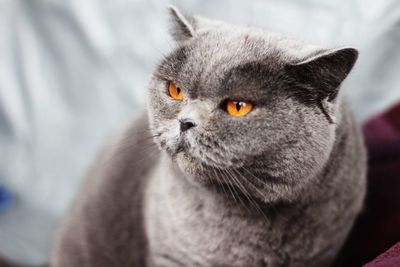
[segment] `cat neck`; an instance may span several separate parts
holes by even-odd
[[[222,243],[240,247],[252,246],[246,242],[255,242],[259,239],[266,240],[267,230],[273,219],[268,215],[246,206],[242,203],[233,201],[221,193],[190,182],[167,158],[163,158],[150,179],[146,193],[145,222],[150,251],[155,254],[149,256],[161,266],[169,266],[167,262],[175,255],[178,260],[185,262],[184,266],[197,266],[193,258],[184,259],[189,255],[197,255],[200,260],[208,257],[213,245],[217,246]],[[164,259],[162,255],[170,255]],[[219,242],[212,242],[215,238]],[[244,238],[238,237],[239,233]]]

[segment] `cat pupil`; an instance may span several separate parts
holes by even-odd
[[[178,96],[179,95],[181,91],[181,90],[178,86],[177,91]]]
[[[237,101],[239,102],[236,102],[236,107],[237,111],[239,111],[241,107],[241,102]]]

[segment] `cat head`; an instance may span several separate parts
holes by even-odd
[[[304,186],[320,171],[328,159],[335,140],[335,132],[340,115],[338,92],[341,84],[352,68],[357,58],[357,50],[352,48],[324,49],[304,44],[275,33],[256,28],[235,26],[195,16],[184,15],[175,8],[170,8],[171,24],[171,33],[177,43],[175,49],[167,55],[157,67],[150,79],[148,104],[150,124],[157,144],[193,182],[205,185],[231,183],[244,188],[253,196],[265,202],[279,199],[292,189]]]

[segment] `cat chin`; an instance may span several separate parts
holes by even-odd
[[[174,157],[177,164],[183,173],[195,176],[198,176],[201,172],[202,168],[204,168],[202,163],[197,159],[185,152],[179,152]]]
[[[192,156],[185,152],[179,152],[174,156],[174,160],[177,165],[182,172],[189,181],[197,184],[201,184],[205,185],[209,184],[213,182],[207,177],[213,177],[213,175],[209,174],[211,167],[206,165],[198,159]]]

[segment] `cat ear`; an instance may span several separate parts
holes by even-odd
[[[177,42],[181,42],[187,40],[191,38],[195,35],[195,28],[194,30],[195,19],[193,16],[183,15],[177,8],[173,6],[169,6],[168,11],[169,9],[171,23],[170,32],[172,36]]]
[[[295,92],[298,97],[308,103],[313,102],[317,104],[322,108],[324,113],[328,116],[330,121],[334,121],[332,107],[334,101],[338,94],[340,86],[343,81],[347,76],[353,67],[358,57],[358,51],[353,48],[340,48],[321,52],[297,63],[291,64],[287,66],[287,70],[291,76],[295,79]]]
[[[334,100],[337,95],[340,85],[347,76],[353,67],[358,57],[358,51],[353,48],[339,48],[341,49],[336,49],[325,51],[294,64],[289,65],[288,69],[290,73],[304,90],[310,91],[306,93],[317,100],[321,100],[326,98],[330,101]]]

